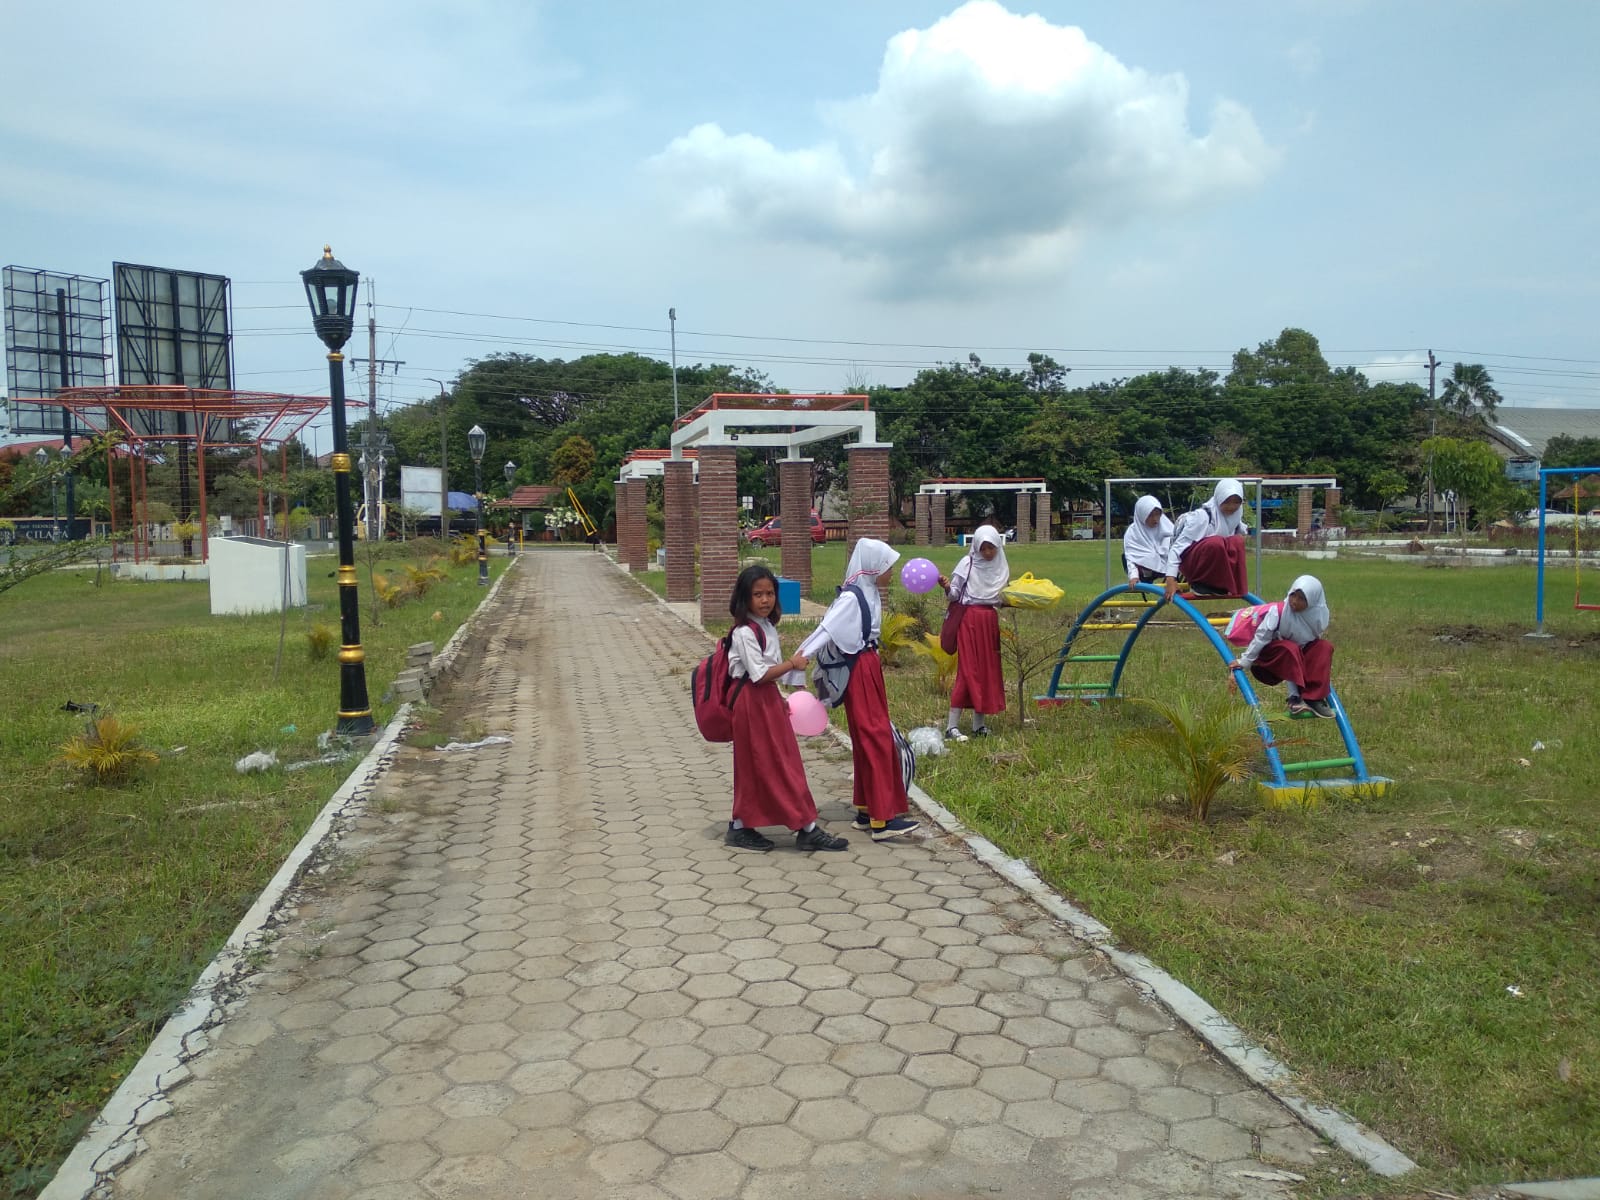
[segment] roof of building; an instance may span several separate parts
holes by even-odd
[[[1600,437],[1600,408],[1534,408],[1498,406],[1489,424],[1489,431],[1496,442],[1510,455],[1529,455],[1542,458],[1549,440],[1560,435],[1575,437]]]
[[[522,509],[540,509],[549,507],[552,496],[557,496],[564,490],[558,485],[521,485],[515,488],[510,498],[494,502],[494,507]]]

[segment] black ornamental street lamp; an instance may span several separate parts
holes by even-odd
[[[487,586],[489,582],[488,562],[483,521],[483,498],[481,472],[481,463],[486,449],[487,433],[476,423],[467,434],[469,451],[474,463],[476,509],[477,513],[477,536],[479,575],[478,582],[480,586]]]
[[[338,580],[342,641],[340,652],[340,700],[336,730],[339,734],[360,735],[371,733],[375,726],[368,696],[359,626],[359,604],[354,556],[354,518],[350,485],[351,458],[348,452],[342,349],[351,335],[359,274],[332,257],[331,247],[325,247],[323,256],[313,267],[301,272],[317,335],[328,348],[333,446],[331,465],[335,475],[336,505],[339,552]]]
[[[514,527],[508,529],[508,555],[514,556],[517,551],[517,536],[520,532],[521,524],[520,513],[513,507],[511,511]],[[517,467],[514,461],[508,460],[504,465],[503,471],[508,490],[508,504]]]
[[[60,541],[58,499],[58,473],[55,469],[50,474],[52,510],[51,542]],[[50,456],[43,446],[36,449],[34,456],[36,463],[43,469],[50,469]]]

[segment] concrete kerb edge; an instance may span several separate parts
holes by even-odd
[[[1292,1085],[1289,1068],[1248,1036],[1199,995],[1144,956],[1120,948],[1110,928],[1078,908],[1046,884],[1024,861],[1008,855],[987,839],[969,830],[955,815],[914,783],[909,793],[912,802],[944,832],[963,841],[974,856],[1027,895],[1162,1004],[1217,1053],[1318,1133],[1379,1175],[1392,1178],[1416,1169],[1417,1164],[1364,1126],[1339,1111],[1307,1101]],[[687,621],[663,598],[641,583],[637,585],[673,617],[704,633],[703,627]],[[844,748],[851,749],[849,736],[831,725],[827,732]],[[626,567],[614,562],[627,578],[633,579]]]
[[[256,973],[253,956],[271,942],[270,933],[288,899],[317,852],[340,836],[351,818],[359,813],[373,786],[388,765],[415,706],[410,702],[400,705],[371,748],[329,800],[192,987],[182,1004],[163,1026],[40,1195],[40,1200],[86,1200],[104,1185],[110,1173],[142,1149],[142,1128],[170,1112],[167,1093],[190,1077],[188,1063],[204,1051],[209,1041],[208,1031],[221,1023],[245,996]],[[433,661],[438,667],[447,668],[496,596],[507,573],[503,573]]]

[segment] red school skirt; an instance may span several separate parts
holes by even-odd
[[[1248,592],[1248,579],[1246,545],[1243,537],[1237,534],[1226,537],[1213,536],[1200,539],[1185,550],[1180,561],[1180,572],[1191,585],[1198,584],[1224,591],[1229,595],[1242,596]]]
[[[1001,666],[998,615],[995,607],[984,605],[968,605],[957,632],[957,669],[950,701],[950,708],[969,708],[984,715],[1005,712],[1006,702]]]
[[[1331,664],[1334,648],[1326,639],[1318,638],[1302,646],[1290,640],[1279,638],[1267,644],[1251,667],[1251,673],[1259,681],[1270,686],[1282,682],[1294,683],[1305,701],[1326,699],[1331,686]]]
[[[798,831],[816,819],[817,809],[809,788],[797,740],[789,719],[787,705],[775,681],[759,684],[747,683],[738,696],[733,709],[733,773],[734,791],[732,817],[750,828],[780,826]]]
[[[853,800],[855,807],[866,809],[870,820],[886,821],[908,811],[909,801],[904,786],[899,755],[894,739],[881,664],[877,651],[873,648],[862,652],[855,662],[843,702],[851,741],[854,773]],[[969,611],[963,622],[972,618]]]

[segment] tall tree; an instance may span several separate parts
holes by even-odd
[[[1485,420],[1491,420],[1502,398],[1486,368],[1480,364],[1466,364],[1454,363],[1452,373],[1443,384],[1441,400],[1445,407],[1464,417],[1479,416]]]

